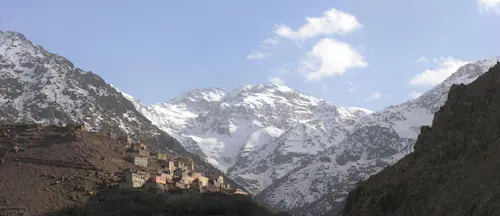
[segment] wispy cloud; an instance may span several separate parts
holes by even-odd
[[[420,92],[412,91],[409,93],[409,97],[413,99],[415,99],[421,96],[423,94]]]
[[[279,43],[280,41],[278,37],[271,37],[273,38],[268,38],[262,41],[261,43],[261,47],[265,49],[276,47]]]
[[[362,25],[358,21],[355,16],[352,15],[333,8],[329,10],[324,12],[323,16],[319,17],[307,17],[305,18],[307,22],[296,30],[291,29],[291,28],[284,24],[278,25],[276,27],[275,33],[280,36],[286,38],[296,41],[301,41],[321,35],[344,34],[349,33],[353,31],[362,27]]]
[[[500,15],[500,0],[478,0],[478,7],[480,12],[483,13],[492,12]]]
[[[433,61],[438,64],[438,67],[434,69],[428,69],[412,78],[409,83],[409,85],[426,87],[433,86],[442,82],[448,77],[455,72],[462,66],[468,63],[468,62],[456,59],[452,57],[440,58],[435,58]]]
[[[257,60],[264,59],[273,55],[271,53],[267,51],[275,47],[279,44],[279,40],[280,41],[278,37],[270,37],[260,42],[260,44],[259,49],[258,49],[254,51],[250,54],[247,57],[248,60]]]
[[[282,79],[278,77],[270,77],[269,80],[269,82],[274,83],[272,84],[285,85],[285,81]]]
[[[318,81],[326,77],[344,74],[348,69],[355,68],[364,68],[368,66],[368,62],[365,62],[364,57],[360,54],[348,44],[331,39],[322,39],[317,42],[309,53],[308,52],[299,65],[298,71],[309,81]]]
[[[416,61],[416,63],[424,63],[428,62],[428,59],[425,57],[419,57]]]
[[[354,84],[350,81],[348,81],[349,86],[352,86],[349,88],[348,89],[349,92],[354,92],[355,91],[354,86]]]
[[[376,100],[378,100],[382,98],[382,94],[380,92],[376,91],[372,93],[368,98],[363,101],[368,102],[370,102]]]
[[[271,56],[272,54],[268,52],[255,51],[253,52],[246,57],[249,60],[259,60],[267,58]]]

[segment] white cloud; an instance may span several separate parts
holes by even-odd
[[[306,17],[307,23],[298,28],[296,31],[292,29],[286,25],[277,25],[276,29],[274,32],[280,36],[296,41],[300,41],[320,35],[343,34],[351,32],[363,26],[357,21],[356,17],[352,15],[332,8],[331,10],[325,11],[322,17]]]
[[[383,98],[382,97],[381,93],[376,91],[377,92],[373,92],[366,100],[365,98],[365,102],[370,102],[376,100]]]
[[[268,38],[264,40],[261,42],[261,46],[264,48],[275,47],[280,43],[279,38],[275,37],[271,38]]]
[[[409,97],[413,99],[415,99],[421,96],[423,94],[420,92],[413,91],[409,93]]]
[[[416,61],[416,63],[423,63],[428,62],[428,59],[425,57],[419,57]]]
[[[269,82],[274,83],[272,84],[285,85],[285,81],[282,79],[278,77],[270,77],[269,80]]]
[[[499,14],[500,16],[500,0],[478,0],[479,8],[480,12],[485,13],[489,12],[493,12]]]
[[[440,59],[434,58],[434,62],[440,65],[434,69],[428,69],[421,73],[416,75],[415,77],[410,80],[409,85],[426,87],[433,86],[442,82],[448,77],[455,72],[462,66],[468,63],[468,62],[463,61],[455,59],[453,57],[449,57],[445,58],[438,58]]]
[[[322,39],[316,43],[310,52],[306,54],[305,58],[300,62],[298,70],[308,81],[318,81],[325,77],[329,77],[344,74],[348,69],[355,68],[364,68],[368,66],[368,63],[364,61],[364,57],[361,55],[348,44],[331,39]]]
[[[255,51],[253,52],[246,57],[249,60],[257,60],[264,59],[271,56],[272,54],[268,52]]]
[[[356,90],[353,88],[349,88],[348,91],[350,92],[354,92]]]

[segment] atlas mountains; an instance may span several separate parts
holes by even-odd
[[[17,32],[0,32],[0,120],[8,122],[32,122],[50,124],[84,123],[90,130],[103,131],[113,131],[131,134],[137,138],[148,142],[153,149],[159,149],[199,158],[197,165],[203,170],[214,175],[225,175],[255,195],[256,199],[274,208],[289,211],[296,215],[318,215],[340,209],[347,194],[356,184],[392,164],[411,152],[422,125],[431,125],[434,113],[446,102],[448,91],[453,84],[470,83],[497,63],[500,58],[480,61],[463,66],[443,82],[416,99],[375,112],[366,109],[353,107],[338,107],[326,101],[309,96],[287,87],[273,84],[261,85],[246,85],[230,90],[215,88],[190,90],[165,102],[147,106],[138,100],[107,83],[96,74],[78,69],[68,60],[61,56],[45,51],[41,46],[34,44]]]

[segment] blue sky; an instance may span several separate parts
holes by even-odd
[[[242,84],[258,84],[278,82],[341,106],[356,106],[379,110],[389,105],[403,102],[430,88],[448,75],[456,68],[465,63],[500,55],[500,0],[445,0],[399,1],[333,0],[303,1],[294,0],[252,1],[139,1],[69,1],[57,0],[49,1],[4,1],[0,10],[0,30],[19,31],[49,51],[65,56],[79,67],[97,73],[110,83],[148,104],[165,101],[189,89],[207,87],[219,87],[230,89]]]

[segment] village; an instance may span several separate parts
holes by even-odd
[[[179,156],[174,156],[158,152],[150,152],[145,144],[140,142],[135,142],[128,138],[126,139],[127,149],[125,159],[138,167],[136,170],[128,169],[123,172],[124,181],[121,186],[125,188],[142,188],[148,190],[152,190],[156,192],[166,192],[172,190],[194,189],[200,192],[221,192],[229,194],[239,194],[248,196],[248,193],[238,188],[232,188],[230,184],[224,182],[222,175],[215,179],[210,179],[203,174],[205,173],[196,172],[195,168],[195,164],[192,158]]]

